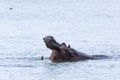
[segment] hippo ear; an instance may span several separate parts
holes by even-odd
[[[70,44],[68,44],[68,48],[71,48]]]
[[[60,45],[66,45],[64,42]]]
[[[62,43],[62,45],[63,49],[67,51],[68,49],[67,45],[64,43]]]

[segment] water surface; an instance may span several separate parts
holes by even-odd
[[[23,1],[19,0],[0,0],[0,80],[67,80],[65,79],[72,80],[110,80],[119,80],[120,72],[120,66],[119,62],[120,58],[120,29],[120,1],[116,0],[91,0],[93,1],[87,0],[31,0],[27,0]],[[59,43],[65,42],[70,45],[75,49],[90,55],[99,54],[104,54],[112,57],[112,59],[94,60],[81,61],[77,62],[54,63],[49,60],[50,59],[40,60],[40,56],[49,57],[51,52],[49,49],[47,49],[42,39],[42,38],[47,35],[53,35]]]

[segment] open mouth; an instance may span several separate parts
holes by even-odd
[[[44,41],[47,47],[48,48],[52,50],[58,50],[59,51],[61,47],[61,45],[54,39],[55,38],[51,36],[47,36],[43,38]]]

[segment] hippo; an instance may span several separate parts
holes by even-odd
[[[64,43],[61,44],[56,41],[53,36],[47,36],[43,38],[44,42],[46,45],[46,47],[52,50],[52,53],[49,59],[53,62],[70,62],[86,60],[91,59],[89,60],[103,59],[108,58],[108,56],[104,55],[88,55],[84,53],[78,51],[70,47],[72,46],[68,45],[68,46]]]

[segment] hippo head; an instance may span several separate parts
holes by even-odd
[[[52,50],[56,50],[59,51],[61,47],[61,45],[54,39],[55,38],[51,36],[47,36],[43,38],[44,41],[47,47],[48,48]]]
[[[52,53],[50,59],[51,60],[54,62],[61,62],[70,60],[70,54],[68,50],[70,48],[64,43],[60,44],[54,39],[55,38],[51,36],[47,36],[43,38],[44,41],[47,47],[48,48],[52,50]]]

